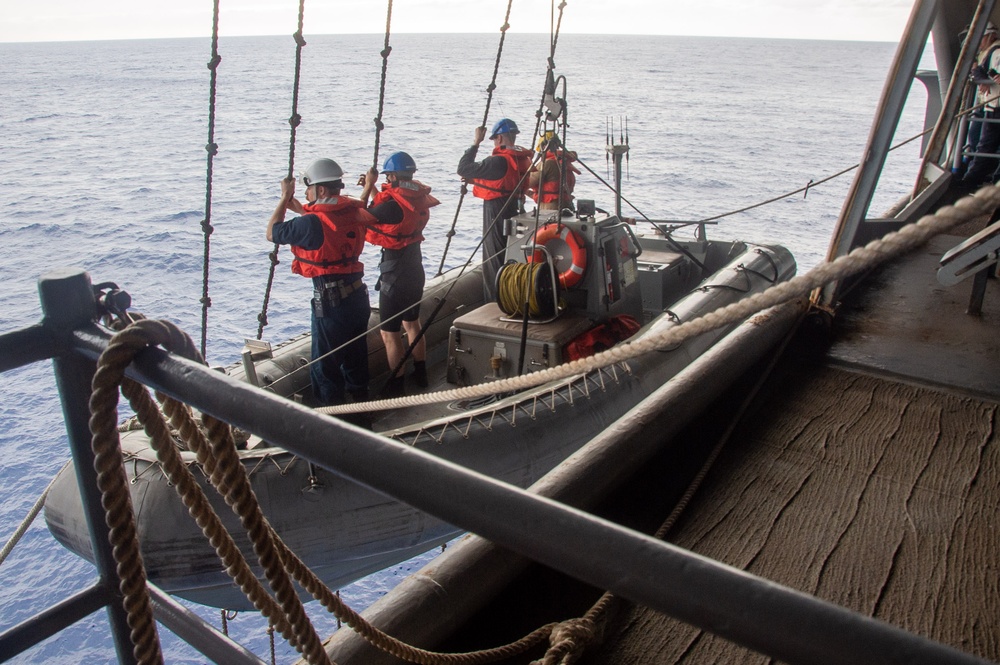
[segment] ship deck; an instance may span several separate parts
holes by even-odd
[[[732,430],[725,420],[755,382],[751,376],[680,436],[690,452],[678,463],[677,446],[598,512],[626,525],[652,532],[669,512],[702,461],[703,453],[724,439],[722,451],[667,538],[683,548],[988,659],[1000,662],[1000,599],[997,497],[1000,485],[1000,280],[989,279],[981,317],[967,315],[972,280],[950,287],[939,286],[934,276],[940,256],[963,238],[943,235],[927,246],[873,273],[844,302],[833,325],[833,344],[818,353],[809,332],[799,334]],[[612,606],[601,643],[588,649],[579,662],[644,664],[769,662],[768,658],[659,613],[623,602]],[[533,568],[439,648],[455,652],[505,643],[546,622],[582,615],[600,593],[550,571]]]
[[[940,255],[962,239],[946,235],[868,278],[865,288],[847,298],[835,323],[835,342],[819,362],[803,362],[794,354],[774,373],[749,417],[745,417],[668,539],[682,547],[993,661],[1000,660],[1000,607],[997,497],[1000,489],[1000,283],[990,278],[981,317],[967,315],[972,280],[948,288],[937,284],[934,275]],[[726,663],[767,661],[765,657],[641,607],[623,607],[607,627],[607,641],[582,662],[625,663]]]

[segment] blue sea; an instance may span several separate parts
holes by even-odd
[[[36,280],[51,268],[73,266],[88,270],[94,282],[112,281],[131,294],[135,311],[176,322],[197,341],[200,337],[209,96],[209,39],[0,44],[0,272],[3,333],[40,321]],[[617,141],[627,128],[630,150],[622,193],[640,212],[653,219],[700,221],[802,188],[859,162],[895,44],[708,38],[562,35],[554,62],[566,81],[568,144],[593,171],[609,179],[605,148],[610,122]],[[289,136],[295,44],[288,36],[231,38],[221,40],[215,139],[219,146],[212,182],[208,358],[215,365],[235,361],[246,337],[255,337],[269,266],[265,226],[289,167]],[[428,274],[436,274],[461,188],[454,169],[483,117],[499,34],[447,35],[400,34],[392,36],[379,163],[392,152],[405,149],[418,161],[418,176],[443,203],[434,209],[423,250]],[[303,54],[294,173],[318,157],[332,157],[353,175],[372,165],[383,35],[309,36]],[[69,454],[49,362],[0,375],[0,541],[6,541]],[[718,221],[709,235],[788,245],[804,271],[822,260],[852,173],[810,190]],[[93,582],[94,569],[52,541],[40,517],[0,570],[1,631]],[[507,116],[519,123],[528,146],[544,82],[549,37],[509,32],[488,122]],[[103,610],[17,658],[16,663],[101,663],[115,660]],[[265,339],[278,342],[307,329],[310,285],[290,273],[286,249],[271,294]],[[893,152],[871,212],[879,213],[912,188],[920,141]],[[348,602],[361,610],[431,557],[434,552],[341,590]],[[481,207],[470,195],[461,208],[446,267],[464,264],[480,239]],[[243,613],[229,622],[230,635],[267,660],[270,652],[263,619]],[[896,136],[900,141],[922,131],[925,91],[916,83]],[[576,195],[613,210],[613,196],[587,172],[578,179]],[[161,629],[167,662],[200,664],[204,658]],[[336,625],[315,602],[307,607],[323,635]],[[278,642],[278,662],[292,661],[294,651]],[[365,253],[369,282],[377,266],[376,252]],[[218,626],[218,610],[194,608]]]

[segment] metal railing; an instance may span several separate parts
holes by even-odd
[[[160,349],[149,349],[139,354],[127,373],[129,377],[281,446],[307,460],[592,585],[653,609],[787,663],[982,663],[986,661],[880,621],[771,582],[498,481],[420,451],[335,420]],[[109,332],[94,323],[96,310],[89,276],[81,272],[66,271],[42,277],[40,287],[44,319],[41,325],[0,336],[0,371],[52,356],[71,444],[92,533],[101,581],[92,588],[0,636],[0,654],[9,657],[30,646],[32,629],[44,627],[49,636],[102,605],[107,607],[121,662],[132,662],[113,566],[106,551],[106,532],[95,485],[87,480],[93,473],[87,405],[94,362],[110,340]],[[157,619],[208,656],[228,662],[260,662],[254,657],[179,606],[163,610],[169,599],[154,591]]]

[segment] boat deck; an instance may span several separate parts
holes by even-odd
[[[939,256],[962,239],[943,237],[873,276],[867,289],[847,301],[836,324],[837,341],[818,365],[791,362],[777,369],[760,401],[736,431],[669,539],[679,546],[991,660],[1000,661],[1000,599],[997,497],[1000,483],[1000,283],[989,279],[981,318],[966,315],[972,280],[950,287],[939,286],[933,276]],[[623,607],[609,626],[605,644],[582,659],[590,663],[727,663],[768,661],[765,657],[644,608]]]

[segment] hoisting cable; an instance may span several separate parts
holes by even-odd
[[[385,126],[382,121],[384,104],[387,73],[388,58],[392,50],[389,43],[390,37],[390,31],[393,0],[388,0],[387,12],[384,43],[384,49],[381,51],[382,63],[378,107],[377,115],[374,119],[375,128],[374,151],[372,168],[378,169],[378,161],[380,146],[380,135]]]
[[[203,262],[203,279],[201,303],[202,309],[200,350],[203,357],[206,356],[208,309],[211,305],[209,294],[210,238],[214,230],[211,224],[211,213],[214,157],[218,152],[218,145],[214,142],[217,82],[217,70],[221,60],[218,50],[219,32],[220,0],[213,0],[212,56],[207,66],[210,71],[210,88],[209,101],[207,151],[205,214],[201,224],[204,237]]]
[[[299,0],[299,6],[297,30],[293,35],[296,45],[293,88],[292,111],[289,121],[290,128],[289,153],[287,178],[294,178],[294,156],[296,141],[296,130],[301,121],[298,111],[302,49],[306,44],[303,35],[304,7],[305,0]],[[270,265],[261,312],[258,315],[258,324],[257,339],[262,339],[263,330],[267,323],[267,311],[276,268],[279,262],[278,257],[279,244],[275,243],[273,248],[269,255]]]
[[[496,84],[506,33],[510,26],[509,21],[513,0],[508,1],[504,22],[500,29],[501,35],[499,41],[492,78],[487,90],[488,94],[483,119],[481,126],[485,127],[488,119],[493,93],[496,88]],[[450,229],[446,235],[446,243],[439,266],[437,276],[443,274],[444,266],[452,238],[455,234],[455,230],[464,199],[468,191],[467,184],[463,181],[453,221]]]
[[[554,60],[564,9],[567,3],[563,0],[559,5],[558,19],[555,18],[555,1],[550,2],[550,46],[542,95],[536,115],[536,122],[533,138],[539,135],[539,131],[549,117],[553,121],[553,126],[557,127],[558,118],[565,112],[565,99],[558,100],[559,112],[554,116],[545,113],[547,99],[551,96],[555,105],[555,93]],[[518,377],[523,374],[526,355],[530,305],[530,280],[525,280],[523,294],[522,317],[517,370]],[[534,218],[534,231],[532,237],[532,245],[539,230],[541,194],[545,162],[545,150],[536,153],[534,161],[538,163],[539,175],[539,182],[537,194],[538,202],[536,206]],[[562,189],[559,187],[558,196],[561,203]],[[565,135],[565,119],[564,121],[564,137]],[[557,299],[557,294],[552,295]],[[557,214],[561,217],[561,211]]]

